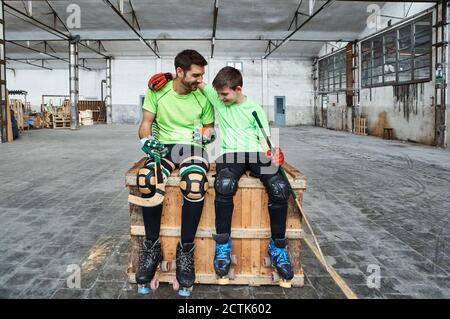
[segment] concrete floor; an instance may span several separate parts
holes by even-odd
[[[280,140],[288,161],[308,176],[308,188],[304,198],[304,208],[314,225],[324,252],[329,261],[360,298],[450,298],[450,250],[449,246],[450,192],[450,151],[421,145],[364,137],[312,127],[293,127],[281,129]],[[0,298],[142,298],[126,280],[129,223],[124,173],[141,155],[134,125],[113,126],[99,125],[72,132],[68,130],[39,130],[26,132],[14,144],[0,144],[0,221],[2,233],[0,237]],[[309,250],[305,249],[302,260],[306,274],[305,287],[287,290],[277,287],[195,286],[193,298],[341,298],[345,297],[319,265]],[[71,275],[70,266],[81,267],[81,288],[67,288],[67,278]],[[177,298],[170,286],[163,283],[157,293],[143,298]],[[367,281],[373,282],[371,274],[379,266],[381,282],[378,288],[368,288]]]

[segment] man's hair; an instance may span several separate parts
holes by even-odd
[[[228,66],[223,68],[217,73],[217,74],[212,83],[214,88],[219,89],[223,89],[224,87],[228,87],[233,90],[235,90],[237,86],[243,86],[243,80],[241,72],[235,68]]]
[[[190,70],[191,66],[193,64],[201,66],[205,66],[207,65],[207,61],[205,59],[201,54],[194,50],[186,49],[176,55],[175,60],[175,68],[179,67],[185,71],[185,72]]]

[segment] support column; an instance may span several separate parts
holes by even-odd
[[[75,130],[79,128],[78,113],[79,86],[78,55],[78,41],[70,41],[69,44],[70,48],[69,67],[69,83],[70,97],[70,101],[71,109],[70,107],[71,123],[71,129]]]
[[[0,138],[1,142],[7,142],[7,134],[6,130],[7,126],[6,120],[7,116],[7,112],[6,107],[7,107],[6,100],[6,68],[5,59],[6,61],[5,52],[5,35],[4,12],[4,5],[3,0],[0,3]]]
[[[112,90],[111,83],[111,58],[107,58],[106,61],[107,66],[106,71],[106,96],[105,101],[107,117],[107,124],[111,124],[112,122],[112,101],[111,88]]]

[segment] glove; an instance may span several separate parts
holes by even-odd
[[[204,127],[194,130],[193,135],[193,141],[198,144],[206,145],[212,143],[215,139],[216,138],[216,134],[214,128],[208,127]]]
[[[152,91],[157,91],[164,87],[167,82],[173,79],[172,76],[172,74],[168,72],[169,73],[158,73],[152,76],[149,80],[148,85],[149,89],[154,90]]]
[[[271,159],[272,163],[278,166],[282,166],[285,160],[284,155],[284,154],[280,148],[275,148],[275,154],[273,155],[270,149],[266,152],[266,156]]]
[[[150,136],[146,138],[143,138],[140,140],[142,145],[142,151],[148,155],[148,156],[153,157],[158,154],[161,158],[166,156],[168,154],[168,150],[167,147],[162,144],[156,139],[152,136]]]

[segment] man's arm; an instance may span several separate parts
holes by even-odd
[[[138,131],[139,139],[142,139],[148,137],[152,135],[152,125],[154,121],[155,117],[155,114],[151,112],[144,110],[143,111],[143,117]]]

